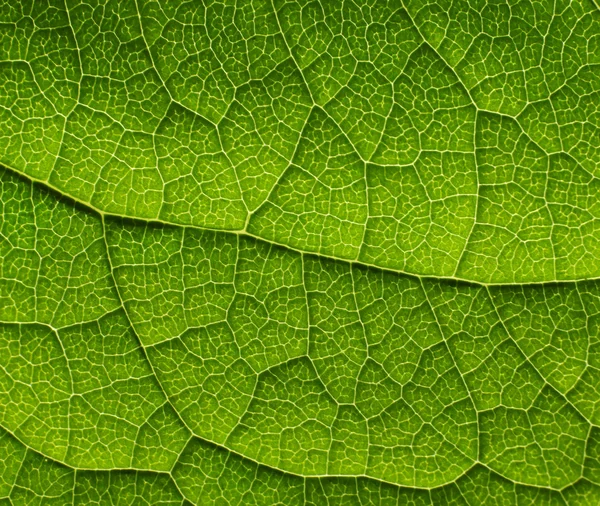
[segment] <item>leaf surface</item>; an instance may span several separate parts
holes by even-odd
[[[529,2],[363,3],[253,1],[239,4],[139,1],[110,2],[50,0],[43,5],[7,2],[0,5],[0,342],[0,504],[591,504],[600,499],[600,234],[598,226],[600,11],[590,0],[552,6]]]

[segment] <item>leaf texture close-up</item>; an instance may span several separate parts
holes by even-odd
[[[0,506],[35,505],[331,505],[600,505],[600,6],[592,0],[0,0]]]

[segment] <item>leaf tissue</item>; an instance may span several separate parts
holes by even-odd
[[[363,505],[600,505],[600,7],[592,0],[185,0],[0,0],[0,505]]]

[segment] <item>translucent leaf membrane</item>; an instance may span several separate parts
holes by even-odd
[[[0,2],[0,504],[222,505],[593,504],[600,502],[600,279],[599,128],[600,10],[592,0],[553,3],[501,0],[295,2],[279,0],[224,2],[61,0]]]
[[[600,277],[599,142],[600,12],[592,0],[556,3],[519,1],[367,2],[363,0],[339,3],[254,0],[240,4],[142,1],[117,2],[49,0],[43,4],[4,1],[0,5],[0,162],[108,214],[214,229],[242,231],[294,249],[407,273],[497,284],[576,280]]]
[[[584,478],[560,492],[511,483],[480,464],[450,485],[430,490],[405,488],[364,478],[302,478],[269,469],[198,440],[191,441],[180,456],[179,461],[171,473],[156,473],[128,470],[106,471],[80,471],[51,460],[26,447],[6,431],[0,434],[0,456],[4,465],[0,478],[0,504],[13,505],[38,504],[66,505],[79,504],[115,505],[120,506],[154,505],[167,506],[201,504],[256,505],[264,506],[287,505],[401,505],[410,504],[427,506],[442,505],[502,504],[583,505],[593,503],[598,493],[598,486]]]

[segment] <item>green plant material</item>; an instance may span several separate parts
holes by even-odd
[[[257,0],[229,4],[146,0],[100,1],[0,1],[0,340],[0,505],[40,504],[183,505],[594,504],[600,501],[600,48],[600,10],[591,0],[560,3],[517,1],[292,2]]]

